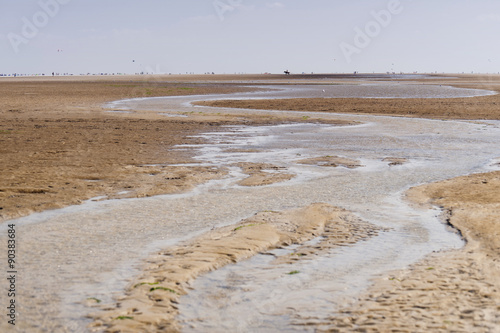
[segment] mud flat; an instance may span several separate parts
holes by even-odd
[[[326,86],[315,93],[311,92],[307,98],[301,96],[267,99],[263,97],[256,99],[235,98],[197,102],[198,105],[221,107],[267,110],[305,111],[312,112],[386,115],[438,119],[489,119],[496,120],[500,119],[500,111],[498,107],[500,100],[500,75],[491,75],[487,76],[466,76],[451,78],[437,77],[433,80],[397,81],[388,80],[376,83],[371,81],[367,82],[351,81],[354,86],[347,87],[337,86]],[[435,98],[421,98],[426,96]]]
[[[0,222],[32,213],[77,204],[94,197],[105,196],[110,198],[137,197],[188,190],[195,184],[212,178],[213,170],[205,170],[200,173],[182,168],[165,167],[167,164],[189,162],[189,153],[175,152],[167,148],[178,144],[190,142],[186,137],[226,124],[236,124],[229,119],[166,119],[160,116],[118,112],[101,108],[104,102],[122,98],[191,94],[201,94],[242,91],[246,88],[228,86],[185,84],[152,79],[145,81],[139,76],[94,79],[84,78],[1,78],[0,85],[2,93],[0,97],[0,152],[2,156],[0,179]],[[178,178],[181,182],[163,182],[164,178]]]
[[[136,130],[139,134],[115,144],[117,153],[109,154],[109,179],[120,167],[127,171],[125,184],[137,177],[137,188],[112,185],[108,192],[90,187],[106,177],[100,168],[94,168],[79,191],[65,192],[69,199],[87,200],[90,195],[107,194],[107,198],[129,198],[118,200],[89,200],[80,205],[33,214],[14,220],[19,237],[23,275],[17,331],[43,332],[112,331],[116,328],[126,331],[143,330],[228,331],[255,329],[270,330],[356,330],[400,328],[415,331],[442,330],[493,330],[498,323],[498,245],[494,242],[497,231],[498,173],[478,174],[410,191],[412,200],[423,207],[414,206],[401,198],[410,187],[479,172],[498,170],[500,125],[496,120],[449,121],[304,112],[241,110],[230,108],[194,107],[189,103],[205,98],[220,99],[222,95],[197,96],[148,100],[134,99],[90,111],[69,107],[82,125],[92,124],[93,135],[61,155],[74,173],[63,174],[70,182],[86,167],[78,153],[101,151],[103,141],[92,146],[93,137],[110,138],[107,133],[124,134]],[[0,138],[13,155],[15,145],[24,142],[23,154],[8,160],[12,165],[4,184],[9,184],[7,199],[17,192],[31,210],[42,191],[18,192],[21,188],[50,189],[50,177],[43,178],[51,160],[36,152],[44,147],[30,145],[32,130],[17,131],[14,125],[47,125],[62,114],[68,99],[61,98],[60,113],[44,113],[27,103],[21,113],[2,110],[2,116],[11,123]],[[328,90],[315,83],[315,87],[280,87],[273,97],[289,98],[319,95]],[[66,132],[74,129],[67,122],[44,143],[58,149],[71,140]],[[26,185],[11,181],[30,165],[41,176],[24,175]],[[51,196],[39,210],[73,202]],[[461,231],[467,242],[465,249],[459,235],[449,231],[443,222],[447,220]],[[481,88],[477,77],[460,82],[467,88]],[[181,137],[167,134],[181,124]],[[115,119],[124,130],[110,130]],[[466,98],[472,103],[494,96]],[[382,110],[386,106],[375,101],[372,108]],[[144,132],[125,123],[144,125]],[[401,311],[408,313],[412,320],[402,320]],[[108,127],[100,127],[100,120],[109,119]],[[164,146],[151,143],[171,138]],[[422,99],[422,103],[433,106],[433,99]],[[444,207],[444,214],[427,206]],[[6,223],[2,223],[1,238],[5,236]],[[446,93],[437,86],[427,90]],[[192,131],[182,126],[197,123]],[[182,115],[177,119],[158,114]],[[1,201],[11,211],[11,201]],[[386,99],[397,104],[405,99]],[[239,99],[250,94],[231,95]],[[148,197],[162,192],[170,195]],[[193,264],[182,265],[188,257]],[[169,183],[175,191],[164,188]],[[25,215],[28,210],[13,214]],[[151,188],[139,190],[145,184]]]

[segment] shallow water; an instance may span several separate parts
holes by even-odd
[[[327,202],[351,210],[367,221],[392,229],[377,237],[348,248],[339,249],[319,259],[289,266],[269,264],[269,256],[260,256],[213,272],[196,280],[190,293],[180,300],[180,319],[186,332],[196,331],[243,332],[250,330],[259,332],[288,331],[308,331],[306,324],[327,317],[337,307],[354,299],[358,293],[367,287],[370,279],[392,270],[402,268],[432,252],[459,247],[463,244],[457,235],[449,232],[438,219],[439,211],[413,209],[401,200],[401,191],[411,186],[469,173],[490,165],[491,157],[500,154],[494,143],[500,133],[498,122],[482,125],[459,122],[418,120],[384,117],[358,117],[365,125],[343,127],[313,124],[284,125],[254,128],[236,128],[234,132],[216,133],[205,136],[214,144],[200,146],[199,159],[209,164],[223,165],[244,161],[274,163],[289,168],[297,174],[297,178],[289,182],[271,186],[283,189],[280,195],[293,203]],[[315,167],[296,164],[297,159],[327,155],[337,155],[361,160],[364,167],[356,169]],[[408,158],[407,164],[392,167],[382,160],[386,157]],[[244,153],[233,153],[236,147],[244,147],[258,152]],[[258,196],[263,200],[273,200],[262,188]],[[301,274],[290,276],[285,273],[297,269]],[[482,134],[490,129],[492,136]]]
[[[232,94],[188,96],[157,97],[147,98],[136,98],[112,102],[107,104],[109,108],[121,110],[148,110],[157,111],[161,110],[170,112],[174,111],[179,114],[183,112],[198,112],[202,110],[193,109],[189,102],[200,100],[241,99],[293,98],[414,98],[453,98],[482,96],[496,94],[496,92],[478,89],[469,89],[422,84],[415,84],[388,82],[379,83],[369,82],[371,83],[359,83],[347,85],[341,85],[337,84],[329,85],[271,85],[259,86],[264,90],[272,89],[272,91],[238,93]],[[203,113],[208,109],[204,107]]]
[[[480,122],[440,121],[386,117],[320,114],[326,118],[362,121],[363,125],[345,127],[313,124],[298,124],[260,127],[228,127],[226,133],[207,133],[208,144],[175,149],[195,149],[202,164],[218,166],[244,161],[265,162],[287,167],[298,175],[292,181],[267,186],[248,188],[235,185],[242,175],[236,167],[226,179],[210,182],[189,193],[148,198],[89,202],[82,205],[36,214],[15,220],[19,245],[18,318],[17,332],[67,332],[84,331],[89,321],[84,314],[93,311],[84,305],[86,299],[92,297],[111,303],[139,271],[141,261],[153,252],[216,226],[234,223],[259,211],[301,207],[316,202],[324,202],[350,210],[365,220],[392,229],[378,237],[348,248],[338,250],[314,262],[308,262],[298,270],[311,273],[283,277],[279,270],[260,274],[266,262],[245,262],[220,271],[221,277],[207,276],[195,282],[200,286],[182,300],[183,319],[187,331],[192,330],[190,325],[200,317],[213,317],[193,330],[205,331],[220,326],[219,318],[227,321],[226,331],[244,330],[251,327],[265,331],[280,327],[292,328],[290,320],[298,320],[280,304],[296,303],[290,293],[298,283],[311,287],[296,295],[312,298],[317,305],[303,314],[321,317],[341,300],[348,301],[367,285],[370,278],[396,268],[404,267],[430,252],[462,246],[461,240],[437,221],[437,211],[416,211],[407,206],[400,198],[402,192],[410,186],[496,168],[492,161],[500,156],[497,144],[500,138],[500,123],[496,121]],[[202,96],[139,100],[114,103],[113,110],[149,109],[172,114],[179,112],[223,112],[219,109],[194,107],[188,104]],[[248,281],[226,286],[233,288],[231,313],[223,301],[215,306],[203,301],[202,289],[212,285],[216,290],[227,278],[222,274],[238,274],[242,276],[255,276],[255,289],[247,295],[241,293],[242,288],[249,286]],[[318,167],[295,163],[301,158],[335,155],[362,160],[363,167],[356,169]],[[322,94],[323,86],[266,93],[276,97]],[[279,291],[275,300],[268,299],[274,310],[267,316],[262,317],[256,301],[272,289]],[[402,157],[410,160],[407,164],[391,167],[381,160],[385,157]],[[223,312],[233,317],[248,316],[249,321],[226,319]],[[233,98],[263,95],[259,93],[229,95]],[[6,223],[0,229],[3,244],[5,245]],[[247,153],[235,152],[234,148],[243,148],[254,151]],[[0,324],[1,331],[7,327],[5,321]],[[243,111],[223,109],[225,113]],[[248,113],[273,113],[254,110]],[[296,313],[307,310],[298,306]],[[388,91],[397,86],[383,86]],[[222,95],[202,98],[229,97]],[[1,251],[0,260],[7,254]]]
[[[413,211],[394,207],[400,211],[393,216],[398,225],[374,238],[359,243],[353,246],[336,248],[329,253],[313,260],[305,260],[292,264],[277,265],[272,263],[273,257],[268,254],[261,254],[235,265],[230,265],[201,277],[192,284],[193,290],[181,299],[179,320],[183,326],[185,332],[206,332],[210,331],[225,332],[275,332],[314,331],[314,327],[308,330],[308,324],[320,321],[332,315],[335,309],[355,300],[356,295],[368,287],[370,277],[382,275],[388,276],[387,272],[393,269],[403,267],[426,253],[460,246],[462,242],[454,235],[446,232],[436,218],[438,211]],[[285,250],[268,251],[281,256],[294,252],[292,246]],[[293,271],[299,274],[289,275]]]

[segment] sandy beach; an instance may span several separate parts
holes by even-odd
[[[206,133],[224,133],[239,127],[263,128],[280,125],[329,126],[337,127],[362,126],[364,121],[334,116],[338,113],[464,121],[464,125],[494,126],[481,120],[500,120],[500,95],[460,98],[297,98],[212,100],[195,103],[211,109],[165,115],[159,110],[110,109],[103,104],[121,99],[163,96],[217,95],[262,91],[277,85],[357,85],[361,82],[381,82],[397,85],[451,86],[500,92],[500,76],[437,76],[430,79],[399,80],[387,77],[356,77],[352,75],[311,75],[283,77],[279,75],[173,76],[6,78],[0,80],[0,147],[2,172],[0,176],[0,221],[3,225],[31,214],[93,201],[106,205],[109,199],[153,198],[158,195],[190,193],[200,185],[237,176],[237,189],[281,191],[280,185],[300,180],[295,167],[284,165],[277,154],[272,163],[245,161],[216,166],[203,163],[189,147],[207,144]],[[377,275],[362,293],[332,309],[326,317],[316,318],[297,315],[295,330],[335,332],[385,332],[389,331],[414,332],[498,332],[500,327],[500,173],[497,162],[491,164],[492,172],[467,175],[416,186],[402,194],[402,198],[416,209],[440,208],[440,221],[466,241],[465,247],[435,252],[405,268]],[[190,294],[198,277],[263,253],[275,257],[273,264],[285,267],[322,257],[331,251],[375,239],[392,228],[373,224],[339,204],[325,203],[327,198],[297,205],[293,202],[288,209],[255,211],[224,226],[212,225],[209,229],[155,252],[136,265],[140,270],[110,302],[103,302],[97,297],[83,300],[88,311],[89,331],[120,332],[158,332],[203,331],[199,326],[182,323],[181,297]],[[331,149],[328,154],[312,157],[295,153],[294,165],[322,172],[360,172],[373,166],[366,156],[351,157],[345,152]],[[392,156],[388,153],[374,165],[394,170],[411,166],[413,157]],[[71,331],[69,327],[36,325],[19,316],[20,331]],[[245,109],[311,112],[310,117],[300,113],[249,113]],[[268,254],[275,249],[284,249],[292,245],[299,247],[284,255]],[[193,231],[187,227],[176,227],[176,239]],[[231,154],[253,154],[253,150],[243,145]],[[42,303],[28,310],[43,316]],[[500,150],[492,146],[490,155],[500,159]],[[287,275],[301,275],[290,268]],[[320,113],[333,114],[324,119]],[[189,209],[197,210],[195,201]],[[307,243],[319,238],[319,243]]]

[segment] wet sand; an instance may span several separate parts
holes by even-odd
[[[133,198],[186,191],[195,185],[225,175],[225,171],[194,167],[172,166],[172,164],[184,164],[193,162],[189,152],[172,149],[175,145],[200,143],[200,139],[190,138],[203,132],[220,130],[221,126],[244,124],[271,124],[305,120],[297,119],[279,119],[275,117],[216,116],[192,115],[188,118],[182,117],[167,117],[160,114],[141,112],[125,112],[104,108],[103,103],[118,99],[177,95],[197,95],[260,90],[264,88],[246,87],[225,83],[195,83],[206,78],[202,76],[190,78],[194,83],[182,83],[184,77],[152,77],[133,76],[107,78],[71,77],[0,79],[0,116],[0,152],[2,156],[0,163],[0,222],[35,212],[78,204],[95,197],[108,198]]]
[[[1,197],[3,219],[25,215],[33,211],[73,204],[97,195],[112,197],[137,197],[188,190],[195,184],[224,176],[228,171],[204,167],[168,166],[174,163],[193,162],[189,153],[164,149],[179,144],[191,144],[201,139],[186,136],[217,128],[221,125],[248,124],[257,125],[293,121],[276,117],[202,116],[189,120],[152,118],[151,113],[109,115],[96,105],[92,112],[89,96],[77,107],[68,95],[41,103],[36,99],[19,101],[13,90],[19,91],[22,84],[9,92],[11,100],[3,103],[1,136],[3,153],[10,158],[2,159],[9,173],[3,173]],[[406,329],[413,331],[441,330],[492,331],[498,326],[498,254],[498,194],[498,172],[465,177],[414,189],[409,195],[416,203],[440,205],[448,212],[449,222],[462,232],[469,244],[462,250],[435,254],[408,270],[395,272],[375,283],[373,288],[355,304],[332,315],[330,320],[312,325],[320,329],[335,331]],[[252,250],[240,250],[240,240],[227,239],[228,244],[239,244],[230,256],[225,252],[212,257],[215,261],[196,273],[182,272],[183,278],[159,285],[164,288],[152,290],[158,281],[146,273],[140,279],[137,293],[121,311],[95,315],[101,320],[95,323],[113,330],[134,331],[138,322],[130,320],[134,309],[141,313],[140,322],[151,330],[177,328],[172,320],[178,295],[186,291],[174,282],[186,283],[198,274],[280,244],[281,236],[272,236],[275,231],[261,229],[258,234],[272,237],[262,247],[251,242],[252,237],[243,237],[252,244]],[[496,95],[459,100],[440,100],[439,105],[433,100],[419,100],[418,110],[428,107],[435,117],[449,118],[449,110],[466,105],[462,117],[473,120],[469,109],[478,105],[483,119],[497,119]],[[246,165],[238,166],[251,177],[243,185],[254,186],[285,181],[292,176],[274,165]],[[191,242],[210,242],[216,239],[273,225],[272,213],[262,213],[257,219],[264,219],[266,223],[247,220],[236,226],[214,231]],[[331,155],[301,161],[307,164],[359,167],[361,163]],[[168,303],[167,317],[156,316],[158,310],[145,311],[135,304],[153,302],[156,297]],[[377,101],[371,105],[379,114],[386,113],[387,102],[399,106],[404,116],[411,107],[403,100]],[[159,254],[180,256],[180,262],[190,250],[182,248]],[[276,213],[289,222],[301,214],[294,213]],[[364,104],[364,100],[352,99],[341,104]],[[386,162],[400,164],[406,161],[397,158],[388,158]],[[25,92],[32,92],[34,83],[28,80]],[[109,93],[100,101],[115,99],[116,95]],[[468,87],[479,87],[479,83],[460,83]],[[116,149],[106,149],[113,141]],[[400,312],[410,313],[411,321]],[[488,89],[493,89],[495,84],[488,82]],[[76,91],[87,90],[79,85]],[[411,116],[426,116],[427,112]],[[45,84],[41,84],[39,89],[43,92]],[[156,131],[164,134],[152,136]],[[161,265],[154,260],[152,266]],[[307,238],[294,241],[301,243]],[[202,257],[196,254],[195,261]]]
[[[435,119],[468,119],[472,120],[479,119],[500,119],[500,95],[495,95],[469,98],[439,98],[435,99],[417,98],[361,98],[348,98],[333,96],[326,94],[320,98],[265,99],[251,100],[227,100],[199,102],[198,105],[221,107],[267,110],[282,110],[338,113],[382,115],[412,117]],[[395,83],[403,86],[407,84],[414,84],[445,86],[451,86],[460,88],[481,89],[500,92],[500,78],[498,74],[484,77],[468,76],[461,78],[442,78],[430,80],[383,82],[388,83]],[[367,84],[373,84],[373,82],[348,81],[347,83],[352,85]]]
[[[92,326],[97,328],[104,326],[110,331],[135,332],[177,331],[181,328],[176,321],[179,298],[189,292],[190,284],[200,275],[248,258],[258,253],[293,244],[301,244],[315,237],[325,237],[330,239],[329,247],[352,243],[365,238],[376,236],[380,229],[372,225],[360,223],[358,232],[348,223],[349,213],[341,209],[325,204],[314,204],[305,208],[281,212],[261,212],[237,224],[215,230],[163,252],[150,259],[144,273],[119,301],[114,309],[108,309],[94,315],[96,320]],[[313,251],[305,249],[298,249],[296,258],[285,256],[278,259],[289,261],[304,256],[313,255]]]
[[[450,332],[497,332],[500,326],[500,242],[500,201],[499,172],[467,176],[414,188],[407,193],[408,199],[421,205],[432,205],[440,207],[445,213],[442,218],[461,233],[467,243],[464,249],[434,254],[405,270],[392,272],[387,276],[377,280],[368,292],[352,305],[339,309],[329,320],[310,324],[321,332],[367,331]],[[481,97],[423,101],[409,99],[401,101],[381,99],[367,100],[335,99],[294,99],[241,101],[237,100],[201,102],[200,105],[226,107],[345,113],[357,113],[429,118],[434,119],[500,119],[499,95]],[[454,86],[500,91],[498,77],[489,77],[469,84],[462,82]],[[460,80],[446,80],[442,83],[456,83]],[[393,158],[392,163],[398,164],[404,162]]]
[[[285,172],[286,168],[281,167],[270,164],[241,162],[236,165],[243,170],[241,171],[249,176],[242,180],[238,184],[242,186],[260,186],[267,185],[289,180],[295,176],[293,174]]]
[[[142,82],[136,77],[107,79],[71,78],[25,78],[0,80],[0,115],[0,151],[2,155],[0,181],[0,221],[26,215],[33,212],[57,208],[78,203],[96,196],[119,197],[138,197],[187,189],[202,180],[211,178],[212,170],[196,170],[203,172],[195,174],[182,168],[165,168],[160,165],[189,162],[189,155],[167,149],[175,145],[194,141],[185,137],[228,123],[227,121],[211,120],[188,121],[181,119],[167,120],[162,117],[151,119],[141,115],[105,112],[101,105],[107,101],[123,98],[178,94],[200,94],[226,91],[233,92],[241,89],[230,87],[201,87],[194,85],[181,85],[176,83]],[[171,182],[162,182],[163,178],[171,178]]]
[[[437,205],[444,210],[443,218],[461,233],[468,242],[463,249],[432,254],[422,261],[405,270],[392,272],[375,283],[373,287],[352,306],[341,309],[328,320],[317,325],[320,332],[361,331],[389,331],[394,330],[412,332],[497,332],[500,326],[500,226],[499,222],[500,210],[500,172],[472,175],[413,188],[406,193],[409,199],[421,205]]]

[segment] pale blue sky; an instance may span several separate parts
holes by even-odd
[[[500,0],[231,0],[0,0],[0,73],[33,73],[68,72],[75,73],[155,71],[165,73],[206,72],[227,73],[244,72],[248,73],[281,72],[286,69],[296,73],[306,72],[327,73],[360,71],[365,72],[403,71],[408,72],[500,72]],[[378,22],[373,13],[379,13]]]

